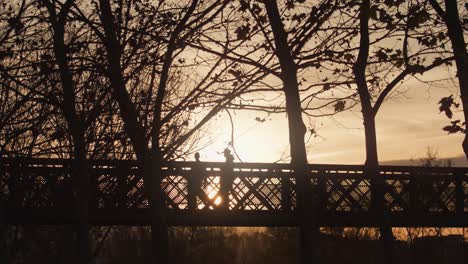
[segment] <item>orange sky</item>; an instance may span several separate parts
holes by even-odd
[[[384,103],[377,117],[377,130],[380,162],[421,158],[429,147],[437,151],[440,158],[453,158],[463,156],[461,144],[463,138],[461,134],[449,135],[441,128],[450,122],[443,113],[439,113],[437,102],[443,97],[453,94],[458,97],[454,83],[448,82],[436,87],[430,87],[415,80],[407,80],[402,88],[406,90],[405,95],[388,101]],[[341,113],[332,117],[314,119],[315,127],[320,135],[309,141],[308,146],[309,163],[336,163],[361,164],[365,161],[364,142],[364,132],[360,115],[360,107],[353,110]],[[280,159],[283,154],[288,154],[288,136],[286,114],[280,114],[270,117],[270,121],[260,123],[254,120],[256,116],[265,117],[264,114],[246,111],[233,114],[235,125],[235,144],[237,152],[244,162],[274,162]],[[230,133],[231,129],[227,113],[224,112],[208,126],[213,133],[214,143],[200,151],[203,160],[211,160],[224,161],[222,151],[227,145],[230,140]],[[455,117],[461,116],[460,111]]]

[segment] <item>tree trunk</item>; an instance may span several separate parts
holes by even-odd
[[[158,155],[153,155],[151,164],[152,168],[151,170],[152,174],[146,176],[145,182],[150,179],[150,189],[154,193],[150,195],[152,212],[151,214],[152,220],[152,235],[153,247],[156,263],[162,263],[164,264],[169,263],[169,245],[168,228],[165,209],[162,197],[162,193],[161,182],[162,178],[161,167],[161,157]]]
[[[365,172],[371,179],[371,197],[372,197],[370,210],[375,213],[375,218],[380,224],[379,228],[380,232],[380,239],[382,243],[384,255],[384,263],[389,264],[394,263],[393,234],[389,221],[389,217],[384,206],[384,178],[379,175],[379,167],[376,134],[375,117],[374,113],[370,113],[363,111],[364,124],[366,148],[366,160],[364,168]],[[361,97],[361,106],[363,99],[365,102],[365,99]],[[367,103],[370,104],[370,99]]]
[[[52,20],[53,30],[53,49],[57,64],[58,64],[63,92],[63,101],[62,108],[68,127],[69,132],[72,138],[73,148],[72,175],[72,187],[75,194],[74,199],[74,215],[76,239],[76,251],[77,255],[75,259],[80,263],[89,263],[91,260],[91,255],[88,218],[88,210],[89,196],[88,198],[89,182],[88,163],[87,159],[84,130],[85,130],[77,114],[75,106],[75,98],[76,98],[72,73],[69,67],[65,46],[64,38],[65,18],[67,11],[61,10],[60,15],[56,15],[54,6],[50,4],[48,9]]]
[[[370,93],[367,85],[366,74],[366,70],[369,53],[369,32],[370,0],[363,0],[360,9],[359,20],[360,18],[360,45],[358,57],[353,67],[353,71],[355,78],[361,105],[364,123],[366,150],[366,160],[364,168],[365,172],[371,180],[371,198],[372,196],[370,211],[375,214],[375,218],[380,224],[380,238],[382,242],[384,251],[384,263],[390,264],[394,262],[393,246],[392,244],[393,236],[391,228],[389,224],[388,218],[385,213],[383,192],[384,180],[379,174],[379,168],[375,119],[376,113],[372,106]]]
[[[90,182],[90,176],[88,170],[88,162],[86,154],[84,135],[83,131],[81,131],[74,136],[74,144],[80,146],[76,151],[74,163],[75,176],[73,174],[73,184],[76,194],[75,200],[77,204],[75,209],[76,229],[77,252],[79,256],[78,257],[80,263],[91,263],[92,258],[89,229],[90,230],[88,221],[89,217],[89,204]]]
[[[276,1],[264,1],[267,13],[274,37],[275,46],[281,69],[281,77],[286,100],[286,111],[288,115],[289,135],[291,158],[291,164],[294,170],[296,178],[297,210],[300,223],[300,255],[299,259],[300,263],[319,263],[319,248],[320,232],[317,226],[312,204],[311,193],[312,186],[309,178],[307,157],[304,139],[306,129],[302,117],[302,110],[299,91],[299,87],[297,79],[297,66],[292,56],[291,50],[288,44],[287,34],[284,28]]]
[[[152,206],[152,238],[154,245],[154,250],[158,263],[169,263],[169,247],[168,228],[165,209],[162,197],[163,192],[161,186],[162,177],[161,164],[163,160],[163,156],[161,152],[160,140],[160,136],[162,125],[162,108],[166,92],[167,83],[169,76],[169,72],[173,59],[173,55],[177,45],[177,39],[184,28],[186,23],[194,11],[198,3],[198,0],[192,0],[192,1],[187,11],[175,28],[171,35],[164,59],[162,70],[159,82],[155,105],[153,114],[151,160],[151,174],[146,177],[150,186],[151,193],[150,197]]]
[[[445,0],[446,11],[444,19],[447,26],[449,38],[451,42],[457,68],[457,75],[459,82],[460,91],[465,121],[465,128],[468,132],[468,55],[464,38],[464,33],[461,24],[458,12],[457,0]],[[468,133],[465,133],[465,137],[462,145],[465,155],[468,160]]]
[[[121,65],[121,47],[116,34],[116,28],[114,24],[112,12],[109,0],[100,0],[101,18],[105,33],[105,43],[108,59],[108,70],[114,97],[117,101],[124,124],[125,131],[129,137],[137,157],[142,165],[142,171],[144,182],[144,190],[148,199],[151,215],[152,252],[154,257],[153,263],[164,264],[168,263],[168,239],[167,226],[165,222],[164,213],[162,209],[161,189],[159,181],[161,165],[159,156],[155,157],[151,157],[145,137],[141,136],[146,134],[145,130],[138,121],[138,115],[135,107],[126,89],[126,85],[123,77]]]

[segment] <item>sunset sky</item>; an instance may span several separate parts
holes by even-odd
[[[464,165],[461,143],[463,138],[461,134],[449,135],[441,128],[449,123],[449,119],[438,110],[438,101],[443,97],[453,94],[458,98],[457,88],[454,83],[450,81],[431,86],[410,79],[401,87],[400,91],[406,90],[403,96],[399,96],[384,103],[377,116],[377,131],[379,151],[379,158],[381,162],[417,159],[423,157],[428,147],[437,152],[440,158],[450,158],[459,166]],[[327,163],[362,164],[365,159],[364,132],[359,105],[354,110],[344,112],[334,116],[318,119],[314,123],[319,135],[308,142],[308,155],[310,163]],[[245,111],[235,113],[233,117],[235,125],[235,142],[236,150],[243,162],[274,162],[289,154],[288,141],[287,119],[285,113],[269,117],[269,121],[262,123],[255,121],[255,117],[265,117],[265,114]],[[223,113],[210,125],[210,129],[213,133],[214,143],[200,151],[203,160],[210,160],[223,161],[222,151],[227,145],[230,140],[231,125],[227,114]],[[424,77],[428,79],[439,77],[444,68],[436,72],[432,72]],[[454,118],[458,118],[462,112],[457,112]]]

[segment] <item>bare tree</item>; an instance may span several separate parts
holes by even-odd
[[[244,18],[245,23],[234,25],[225,24],[226,31],[231,32],[226,37],[233,40],[229,43],[229,53],[222,53],[221,49],[228,49],[221,45],[222,42],[212,38],[212,46],[218,47],[219,51],[212,49],[208,51],[238,63],[243,66],[232,70],[232,74],[236,77],[241,77],[247,70],[255,68],[271,75],[269,80],[260,82],[258,87],[250,90],[251,96],[244,102],[240,101],[231,106],[238,110],[250,110],[274,113],[286,112],[288,116],[289,138],[291,157],[291,164],[297,178],[296,191],[298,198],[297,208],[301,227],[301,262],[306,262],[312,260],[318,263],[318,242],[319,230],[316,225],[316,220],[312,210],[307,210],[313,202],[311,196],[312,186],[308,177],[305,137],[307,130],[302,115],[309,104],[306,100],[311,100],[315,95],[327,90],[328,88],[321,89],[317,92],[311,92],[311,88],[324,87],[323,83],[311,86],[304,89],[300,89],[300,73],[312,68],[320,68],[321,57],[329,47],[330,42],[325,41],[319,44],[314,38],[321,37],[328,31],[321,28],[339,6],[338,1],[325,1],[304,4],[289,1],[284,5],[280,5],[275,1],[263,1],[263,7],[256,2],[246,1],[241,1],[237,8],[242,12],[238,15]],[[266,93],[275,94],[271,100],[266,99],[259,93]],[[281,84],[271,83],[271,76],[277,77]],[[284,95],[285,101],[284,106],[278,98],[280,93]],[[301,100],[301,93],[307,95]],[[198,48],[207,49],[194,44]],[[262,105],[254,102],[267,103]],[[259,96],[255,97],[256,92]]]
[[[360,5],[359,20],[360,18],[360,45],[359,54],[353,68],[354,75],[355,75],[358,92],[360,97],[364,122],[366,145],[366,158],[365,169],[368,175],[372,176],[372,182],[373,190],[372,195],[373,199],[372,203],[373,209],[376,213],[376,217],[381,224],[380,231],[382,240],[384,244],[385,259],[385,263],[393,263],[394,259],[392,245],[393,235],[387,219],[383,216],[384,211],[383,204],[383,186],[384,182],[382,177],[380,177],[378,168],[377,145],[376,139],[375,120],[371,103],[371,99],[367,85],[366,74],[366,67],[369,54],[369,26],[368,22],[370,17],[370,0],[363,0]]]
[[[76,108],[76,96],[75,85],[73,79],[73,73],[69,66],[68,55],[66,51],[65,36],[65,28],[70,9],[73,4],[74,0],[68,0],[60,6],[57,11],[56,3],[46,0],[42,1],[48,10],[48,19],[51,26],[53,37],[53,53],[59,69],[61,86],[63,93],[63,99],[61,108],[67,122],[68,132],[71,136],[73,144],[73,161],[72,166],[73,172],[72,183],[75,203],[74,212],[76,240],[77,256],[78,263],[89,263],[91,259],[88,217],[89,192],[90,186],[90,178],[88,170],[88,166],[87,153],[85,141],[85,126],[78,116]]]
[[[288,115],[289,140],[291,152],[291,162],[297,181],[296,186],[296,190],[298,197],[297,209],[299,213],[300,231],[300,259],[301,263],[318,263],[319,253],[318,254],[319,230],[316,221],[316,217],[309,207],[312,201],[311,196],[311,184],[308,175],[308,165],[307,156],[304,139],[306,131],[306,128],[302,119],[302,111],[297,74],[297,66],[292,55],[292,50],[288,43],[288,37],[283,25],[276,1],[264,1],[265,8],[267,13],[274,38],[275,47],[281,70],[281,78],[286,99],[286,111]]]
[[[380,231],[386,254],[385,258],[388,263],[392,263],[394,259],[392,245],[393,235],[384,204],[384,190],[385,182],[379,174],[378,163],[377,139],[375,117],[384,101],[398,86],[405,78],[420,74],[449,62],[452,58],[440,58],[428,65],[423,65],[420,56],[431,56],[424,48],[411,54],[408,53],[411,37],[415,38],[411,32],[424,23],[424,12],[410,5],[407,8],[407,15],[403,14],[399,11],[393,11],[395,6],[399,6],[403,2],[393,3],[380,7],[375,3],[365,0],[360,4],[359,21],[360,40],[359,45],[359,53],[352,68],[360,101],[364,123],[366,150],[365,170],[371,178],[373,183],[372,198],[372,209],[376,214],[376,218],[381,224]],[[378,32],[379,28],[378,22],[394,26],[387,26],[387,32],[379,33],[389,39],[403,31],[402,48],[395,51],[391,48],[380,48],[369,60],[371,43],[370,37],[373,31]],[[379,73],[378,64],[390,64],[386,69],[396,68],[392,70],[395,77],[387,81],[385,85],[381,85],[383,78],[377,76],[390,76],[386,74]],[[381,12],[380,17],[372,13],[377,11]],[[375,21],[371,26],[369,22],[370,18]],[[371,103],[375,97],[375,103]],[[387,18],[390,13],[391,19]],[[376,42],[371,45],[379,44]],[[373,88],[384,86],[380,88]]]
[[[189,41],[222,11],[227,3],[190,1],[188,5],[184,3],[172,3],[167,6],[162,4],[147,8],[137,2],[129,1],[122,3],[111,4],[109,0],[100,0],[98,10],[99,21],[94,17],[88,17],[77,5],[74,10],[81,20],[91,28],[103,44],[106,52],[106,71],[114,98],[118,104],[120,115],[123,121],[125,133],[129,138],[137,159],[141,162],[145,191],[151,210],[153,247],[156,261],[168,263],[168,247],[167,226],[163,204],[163,194],[161,190],[161,161],[178,156],[177,152],[208,120],[225,107],[235,96],[235,92],[213,94],[215,98],[204,100],[202,96],[218,82],[208,81],[211,76],[219,76],[224,72],[218,70],[220,63],[215,63],[187,93],[181,96],[183,90],[179,87],[170,87],[181,83],[171,77],[171,73],[177,73],[186,67],[174,65],[177,57]],[[187,129],[180,129],[189,125],[188,114],[198,107],[206,107],[213,106],[204,117]],[[135,30],[131,21],[136,11],[145,14],[145,18],[137,22],[141,29]],[[145,77],[151,81],[145,83],[140,81]],[[139,93],[135,94],[141,87],[147,87]],[[95,27],[97,21],[103,29]],[[184,60],[180,57],[178,65]]]
[[[3,156],[20,157],[59,157],[72,159],[72,189],[68,194],[75,200],[67,206],[76,221],[73,228],[76,235],[76,241],[69,237],[70,245],[60,244],[76,254],[73,260],[83,263],[90,263],[89,229],[87,215],[90,189],[87,160],[88,150],[93,150],[105,157],[105,153],[113,142],[101,140],[100,144],[94,144],[93,137],[102,137],[106,129],[101,127],[98,131],[90,129],[101,116],[101,108],[107,105],[108,92],[97,92],[92,90],[101,88],[105,83],[100,84],[99,66],[87,64],[89,60],[84,59],[90,51],[89,35],[70,21],[70,9],[74,2],[70,1],[63,2],[43,0],[45,1],[22,1],[19,10],[26,15],[22,17],[16,16],[10,23],[17,29],[9,33],[15,32],[16,36],[5,37],[2,47],[3,61],[0,73],[2,77],[1,88],[2,93],[0,104],[5,115],[1,116],[0,127],[1,131],[0,150]],[[108,132],[107,139],[111,137]]]

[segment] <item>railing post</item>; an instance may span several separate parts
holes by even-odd
[[[20,168],[21,164],[18,160],[14,160],[14,161],[10,163],[10,174],[9,185],[10,195],[7,201],[7,207],[21,207],[24,199],[25,190],[24,185],[27,180],[25,175],[26,169],[24,168]]]
[[[221,169],[220,182],[220,187],[221,199],[222,199],[220,208],[224,210],[229,210],[229,206],[230,202],[229,198],[230,194],[232,191],[234,179],[234,170],[233,157],[232,160],[228,160],[225,164],[224,163]]]
[[[461,217],[464,213],[465,206],[464,204],[465,200],[465,196],[463,188],[463,181],[465,174],[464,170],[458,170],[455,174],[456,194],[455,192],[456,198],[456,214]]]
[[[364,168],[364,173],[367,174],[363,179],[368,178],[371,184],[371,205],[369,209],[370,213],[374,216],[375,221],[381,223],[382,217],[384,210],[384,199],[383,195],[384,179],[380,175],[379,171],[380,171],[378,167],[370,167],[366,165]]]
[[[281,202],[282,210],[285,211],[291,211],[292,207],[292,203],[291,199],[292,193],[291,194],[292,190],[291,182],[289,178],[289,174],[286,174],[275,171],[276,173],[280,174],[281,180]]]
[[[318,203],[316,213],[317,211],[317,216],[319,216],[325,214],[326,208],[327,199],[326,186],[326,174],[324,170],[318,170],[317,174],[318,194]]]
[[[195,210],[197,205],[196,194],[195,187],[196,189],[195,182],[195,177],[201,176],[196,174],[198,174],[198,169],[194,166],[193,166],[190,171],[188,175],[186,176],[187,184],[187,201],[188,209],[191,210]]]
[[[127,198],[127,194],[128,190],[127,181],[128,175],[129,177],[130,167],[126,164],[118,163],[115,169],[116,172],[114,176],[116,177],[117,187],[117,197],[116,201],[118,204],[118,208],[122,208],[126,206]]]
[[[98,190],[99,190],[98,181],[99,176],[96,171],[94,165],[93,167],[91,163],[90,165],[89,173],[90,181],[90,195],[88,203],[89,208],[91,209],[95,209],[99,207],[97,196]]]
[[[408,178],[410,179],[409,186],[409,212],[410,214],[414,214],[419,212],[418,200],[419,198],[419,191],[417,179],[417,176],[414,170],[412,170],[412,175]]]

